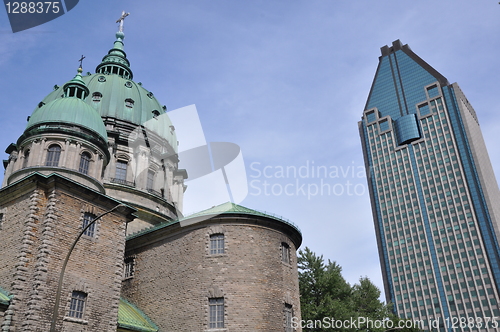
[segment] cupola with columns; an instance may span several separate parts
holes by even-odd
[[[133,75],[124,49],[123,17],[121,21],[113,47],[97,66],[95,74],[88,73],[83,76],[81,66],[74,78],[60,87],[56,85],[53,91],[40,102],[28,121],[25,131],[15,144],[11,144],[6,152],[10,154],[9,160],[4,162],[6,169],[3,187],[34,172],[47,173],[56,172],[135,207],[138,217],[129,227],[131,232],[182,216],[183,195],[186,188],[184,181],[187,177],[186,170],[178,170],[177,143],[175,129],[166,112],[166,106],[161,105],[152,92],[145,89],[142,84],[132,81]]]

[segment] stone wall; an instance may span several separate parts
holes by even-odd
[[[15,262],[14,266],[0,271],[0,285],[14,295],[5,317],[1,331],[49,331],[54,307],[58,282],[62,264],[72,244],[82,229],[83,214],[87,212],[98,215],[116,206],[118,203],[101,194],[55,175],[47,177],[34,175],[13,186],[2,189],[2,197],[12,198],[7,202],[3,202],[0,206],[4,211],[5,220],[0,231],[1,238],[14,239],[6,246],[0,247],[0,254],[2,261]],[[125,238],[125,222],[131,219],[130,214],[131,210],[127,208],[121,212],[114,212],[105,216],[96,223],[95,237],[84,236],[79,240],[71,256],[65,272],[57,323],[57,331],[116,331],[117,317],[122,275]],[[72,291],[80,291],[87,294],[83,318],[79,319],[68,316]],[[20,188],[25,188],[24,194]]]
[[[260,223],[258,219],[232,217],[216,219],[181,228],[178,223],[150,234],[137,237],[127,242],[126,257],[135,257],[134,276],[124,281],[122,295],[137,305],[160,327],[160,331],[184,331],[188,332],[209,330],[209,298],[224,298],[225,316],[225,331],[253,332],[262,331],[284,331],[284,314],[285,304],[292,305],[294,316],[300,317],[300,312],[296,250],[296,245],[282,231],[282,227],[273,227],[273,223]],[[211,234],[224,234],[225,244],[224,254],[211,255],[209,247]],[[281,248],[283,242],[290,246],[290,263],[282,263]],[[277,220],[274,225],[281,224]]]
[[[25,230],[25,225],[30,212],[30,193],[24,193],[19,196],[10,198],[3,196],[0,206],[0,213],[2,213],[2,219],[0,222],[0,236],[2,244],[0,247],[0,255],[1,259],[0,270],[0,287],[10,292],[12,289],[13,280],[12,278],[14,274],[16,265],[19,261],[20,249],[23,239],[23,234]]]

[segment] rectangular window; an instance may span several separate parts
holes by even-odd
[[[288,244],[283,242],[281,245],[281,248],[282,262],[289,264],[290,264],[290,247]]]
[[[210,298],[209,301],[209,328],[224,328],[224,298]]]
[[[437,86],[435,84],[434,86],[428,87],[427,90],[429,98],[433,98],[439,95],[439,91]]]
[[[366,119],[368,123],[372,123],[372,122],[376,121],[377,117],[376,116],[375,111],[371,111],[366,113]]]
[[[379,121],[379,123],[380,131],[382,132],[386,131],[390,129],[389,125],[389,121],[386,119]]]
[[[133,257],[129,257],[125,259],[124,264],[124,279],[130,278],[133,277],[134,271],[134,259]]]
[[[127,177],[127,162],[118,160],[116,164],[116,169],[115,178],[119,181],[126,181]]]
[[[431,112],[429,108],[428,104],[426,104],[418,106],[419,111],[420,115],[420,116],[424,116],[430,114]]]
[[[285,328],[285,332],[293,332],[292,321],[293,314],[292,305],[285,303],[284,312]]]
[[[90,213],[86,212],[83,217],[82,228],[83,229],[90,223],[95,219],[95,215],[94,215]],[[82,234],[90,237],[94,237],[95,235],[95,223],[94,223]]]
[[[69,317],[72,317],[82,319],[83,317],[87,295],[86,293],[78,291],[73,291],[71,297],[69,313],[68,312]]]
[[[210,253],[211,255],[216,254],[224,254],[224,234],[214,234],[210,236]]]
[[[24,154],[23,165],[22,167],[25,168],[28,166],[29,157],[30,153],[30,150],[26,150]]]
[[[154,179],[155,174],[154,171],[150,170],[148,170],[147,177],[147,188],[148,190],[152,190],[153,189]]]

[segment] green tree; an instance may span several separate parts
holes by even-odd
[[[369,316],[380,320],[388,317],[388,315],[390,312],[390,308],[379,300],[381,293],[379,289],[366,277],[362,277],[359,281],[359,284],[355,284],[352,288],[352,300],[353,308],[358,315],[359,316]]]
[[[317,256],[307,247],[303,250],[299,251],[298,263],[299,269],[299,285],[301,297],[301,307],[302,319],[314,321],[321,320],[325,317],[335,317],[335,319],[350,319],[351,315],[351,307],[350,300],[352,291],[350,286],[341,275],[341,267],[334,262],[329,262],[325,264],[322,256]],[[307,331],[322,331],[325,329],[319,328],[311,328]]]
[[[383,332],[391,326],[397,326],[400,319],[392,314],[390,304],[385,304],[379,300],[381,292],[367,277],[362,277],[357,284],[350,286],[342,276],[340,266],[334,262],[329,261],[325,263],[322,255],[318,256],[307,247],[303,250],[299,250],[298,260],[299,274],[299,284],[301,300],[301,309],[304,332],[315,331],[346,331]],[[324,322],[325,317],[330,322],[330,320],[356,322],[355,327],[349,324],[336,327],[329,327]],[[408,329],[393,329],[389,331],[418,332],[418,329]],[[385,320],[385,327],[378,325]]]

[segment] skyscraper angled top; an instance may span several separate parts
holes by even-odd
[[[381,48],[382,54],[374,81],[365,108],[366,109],[377,107],[383,116],[390,115],[393,119],[412,113],[416,113],[415,104],[426,99],[425,91],[421,85],[429,85],[437,81],[442,85],[448,85],[448,80],[414,53],[411,50],[408,45],[404,45],[398,40],[394,42],[392,47],[385,46]]]
[[[367,171],[373,215],[387,300],[393,303],[398,316],[435,322],[443,330],[451,330],[451,319],[463,317],[480,320],[500,315],[499,307],[500,263],[499,251],[500,226],[500,193],[486,149],[475,111],[456,83],[450,85],[446,78],[415,54],[409,47],[398,40],[390,47],[381,47],[382,54],[359,127]],[[459,326],[453,331],[467,331]]]

